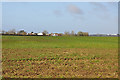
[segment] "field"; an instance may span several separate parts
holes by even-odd
[[[89,37],[69,36],[59,36],[55,37],[45,36],[2,36],[2,70],[3,77],[18,78],[67,78],[117,78],[118,76],[118,37]]]

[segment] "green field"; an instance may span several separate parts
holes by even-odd
[[[69,36],[59,36],[55,37],[47,36],[2,36],[2,48],[3,76],[4,77],[19,78],[17,77],[24,78],[117,78],[118,76],[118,37],[93,37],[87,36],[89,37]]]

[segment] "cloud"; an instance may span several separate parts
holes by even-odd
[[[79,15],[83,14],[83,11],[75,5],[68,5],[67,9],[70,13],[74,14],[78,14]]]
[[[107,11],[108,11],[107,7],[101,3],[99,2],[90,2],[90,4],[91,4],[96,7],[94,9],[98,10]]]
[[[91,13],[102,19],[106,19],[110,18],[110,14],[108,9],[107,6],[106,6],[103,4],[99,2],[90,2],[90,4],[94,6],[92,12],[94,13]]]

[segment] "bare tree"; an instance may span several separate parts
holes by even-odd
[[[6,31],[2,30],[2,34],[5,34],[5,32]]]
[[[64,34],[65,36],[69,36],[71,34],[67,31],[65,31]]]
[[[44,36],[45,35],[49,33],[47,32],[49,31],[45,30],[42,32]]]
[[[73,36],[75,35],[75,34],[73,30],[71,32],[72,37]]]
[[[20,30],[20,32],[19,30],[17,34],[20,35],[26,35],[28,33],[23,30]]]
[[[8,31],[8,34],[16,34],[16,30],[14,29],[12,29]]]

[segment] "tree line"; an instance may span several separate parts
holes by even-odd
[[[3,35],[38,35],[38,33],[30,32],[32,33],[27,33],[27,32],[23,30],[17,31],[14,29],[10,29],[12,30],[6,31],[2,30],[1,33]],[[87,32],[78,31],[76,34],[73,30],[71,32],[67,31],[66,31],[63,33],[55,33],[57,35],[58,34],[58,36],[89,36],[89,33]],[[50,34],[55,34],[53,33],[48,34],[50,33],[46,30],[45,30],[42,32],[43,36],[47,36],[45,35],[50,36],[52,35]]]

